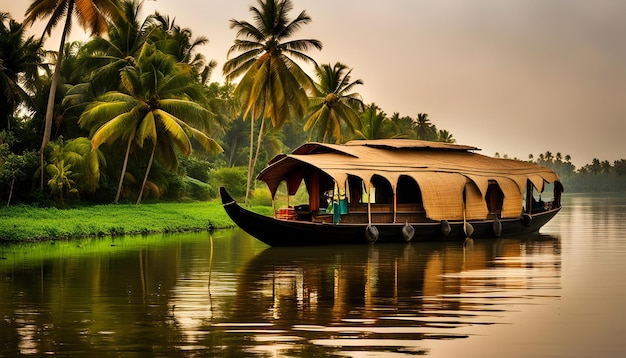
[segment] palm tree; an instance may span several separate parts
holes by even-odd
[[[129,0],[123,0],[120,4],[120,10],[121,16],[111,19],[108,28],[107,37],[97,37],[88,42],[86,46],[90,54],[83,65],[88,69],[94,69],[89,85],[102,86],[96,89],[101,94],[110,90],[118,90],[120,82],[119,72],[126,66],[134,66],[135,58],[148,38],[149,33],[154,25],[154,15],[148,16],[142,20],[140,17],[143,1]]]
[[[43,63],[44,53],[41,41],[35,41],[33,36],[26,38],[23,26],[12,19],[9,14],[0,11],[0,129],[11,129],[10,118],[21,104],[31,105],[31,99],[28,93],[35,88],[39,68],[44,68]]]
[[[591,163],[590,168],[591,173],[596,174],[597,174],[601,173],[602,169],[602,166],[600,160],[597,158],[593,158]]]
[[[52,195],[59,197],[60,206],[64,206],[64,193],[78,194],[78,190],[74,187],[76,182],[71,178],[74,173],[70,170],[72,166],[71,164],[65,164],[63,159],[59,161],[59,162],[47,165],[46,170],[51,178],[48,182],[48,185],[51,190]]]
[[[146,41],[148,32],[153,23],[153,16],[149,16],[141,20],[140,15],[143,1],[131,0],[123,0],[120,4],[120,16],[110,20],[106,37],[96,37],[81,46],[85,54],[76,60],[75,67],[81,69],[84,77],[70,88],[63,97],[62,108],[64,112],[64,119],[73,119],[72,115],[79,117],[89,103],[93,102],[97,97],[109,91],[118,90],[121,86],[121,80],[120,73],[124,67],[136,65],[135,58]],[[69,59],[67,55],[63,62],[67,63]],[[66,46],[65,54],[69,53]]]
[[[254,23],[232,19],[230,27],[237,30],[237,37],[228,51],[228,55],[238,51],[242,53],[224,63],[223,71],[228,82],[243,76],[235,89],[235,93],[241,104],[244,119],[250,118],[250,148],[247,185],[245,201],[247,205],[253,172],[257,160],[266,119],[270,119],[274,128],[279,128],[292,117],[301,117],[306,109],[308,100],[306,91],[313,93],[315,88],[312,80],[293,59],[316,63],[304,52],[311,48],[322,49],[321,41],[311,39],[289,40],[297,30],[312,20],[304,10],[292,21],[286,16],[293,8],[291,0],[258,0],[258,7],[251,6],[249,10],[253,15]],[[257,142],[256,154],[253,159],[254,138],[254,122],[258,118],[261,122]]]
[[[416,120],[415,126],[415,130],[417,134],[418,139],[425,140],[435,140],[436,130],[428,118],[428,114],[424,113],[418,113]]]
[[[146,141],[153,143],[137,203],[141,201],[151,167],[155,157],[166,169],[175,170],[178,165],[175,147],[185,156],[192,155],[192,138],[205,149],[214,153],[222,151],[221,145],[200,130],[209,130],[211,113],[197,102],[204,102],[203,94],[194,81],[191,69],[188,65],[176,62],[174,58],[156,49],[154,45],[145,44],[136,60],[137,66],[124,68],[121,74],[125,93],[116,91],[109,92],[100,97],[99,101],[92,103],[83,113],[79,121],[81,125],[96,129],[92,137],[92,148],[97,148],[104,143],[112,143],[120,139],[126,144],[125,156],[115,201],[118,202],[126,171],[130,151],[134,146],[142,149]]]
[[[385,112],[380,109],[376,104],[373,103],[367,106],[360,116],[360,130],[355,134],[361,139],[374,139],[397,138],[401,138],[405,136],[400,133],[396,133],[394,123],[387,119]]]
[[[394,137],[399,137],[413,139],[417,138],[417,134],[414,129],[414,120],[410,116],[406,116],[400,117],[400,113],[396,112],[389,118],[393,126],[393,131],[397,135]]]
[[[103,155],[98,149],[92,151],[90,139],[84,137],[80,137],[65,141],[61,138],[51,143],[51,150],[49,154],[47,172],[67,177],[72,180],[72,186],[76,186],[76,193],[82,189],[92,192],[98,188],[100,175],[100,167],[106,164]],[[58,181],[59,177],[48,182],[60,183],[65,181]],[[72,167],[72,171],[68,170]],[[51,190],[54,187],[50,186]]]
[[[350,77],[352,70],[338,61],[334,66],[324,64],[315,68],[315,74],[318,80],[316,96],[309,98],[310,111],[304,126],[304,131],[311,130],[309,140],[317,131],[317,139],[326,142],[334,138],[336,144],[341,143],[342,137],[341,130],[343,124],[351,134],[357,130],[359,123],[359,117],[358,112],[362,111],[364,107],[361,97],[358,93],[350,93],[355,86],[363,84],[361,78],[352,82]]]
[[[157,48],[165,53],[173,55],[178,61],[189,64],[192,68],[200,83],[207,84],[213,71],[218,63],[214,60],[207,61],[203,54],[195,52],[196,47],[207,44],[210,40],[204,36],[193,39],[191,30],[187,28],[182,28],[176,24],[174,19],[170,20],[169,16],[165,16],[156,11],[153,17],[155,22],[150,30],[149,40],[156,44]]]
[[[74,16],[81,26],[89,30],[94,35],[99,35],[105,32],[107,28],[106,18],[119,16],[118,0],[33,0],[26,12],[25,25],[31,25],[40,18],[50,17],[43,33],[50,35],[53,28],[65,17],[64,25],[49,93],[44,126],[44,132],[40,149],[41,181],[40,187],[43,189],[44,150],[50,140],[55,99],[63,57],[63,52],[67,35],[69,34]]]
[[[454,143],[457,141],[456,140],[451,133],[447,130],[439,130],[437,133],[437,141],[439,142],[450,143]]]

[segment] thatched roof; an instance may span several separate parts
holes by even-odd
[[[559,180],[558,175],[550,169],[522,161],[494,158],[475,153],[476,147],[415,140],[389,139],[378,140],[351,141],[343,145],[308,143],[294,150],[292,154],[282,154],[271,160],[268,166],[259,174],[258,179],[266,182],[273,196],[282,181],[287,180],[291,183],[299,183],[312,169],[316,168],[329,175],[341,187],[345,186],[348,175],[354,175],[368,183],[374,175],[379,175],[387,179],[395,191],[400,176],[408,176],[414,179],[420,187],[425,208],[429,217],[436,220],[445,218],[449,219],[463,214],[463,192],[466,191],[466,212],[475,212],[473,216],[482,217],[486,208],[484,198],[490,180],[496,181],[506,196],[502,216],[519,215],[521,210],[522,195],[529,179],[538,190],[542,192],[544,181],[551,183]],[[469,209],[473,199],[479,207],[474,211]],[[290,191],[295,192],[296,188],[290,187]]]

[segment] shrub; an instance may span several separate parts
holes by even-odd
[[[250,204],[250,205],[257,206],[270,206],[272,205],[272,201],[271,194],[268,188],[266,187],[262,187],[264,188],[258,188],[252,191],[251,195]]]
[[[162,188],[162,199],[169,200],[178,200],[184,197],[187,193],[189,189],[187,180],[174,172],[168,171],[163,171],[161,174],[163,178],[162,182],[165,186],[164,191]]]
[[[195,179],[191,177],[186,177],[185,180],[187,189],[186,193],[189,198],[196,200],[204,201],[208,200],[216,195],[214,187],[199,180]]]
[[[192,156],[188,158],[183,156],[179,157],[179,162],[181,169],[183,169],[187,176],[194,178],[205,183],[209,182],[209,172],[211,169],[211,164],[206,161],[197,159],[197,158]]]
[[[232,196],[236,198],[245,197],[247,178],[247,168],[243,167],[232,167],[228,168],[222,168],[210,171],[210,184],[216,188],[221,186],[225,187]]]

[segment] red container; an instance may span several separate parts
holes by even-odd
[[[289,220],[296,220],[296,213],[294,208],[290,207],[288,208],[282,208],[278,209],[278,211],[275,215],[276,219]]]

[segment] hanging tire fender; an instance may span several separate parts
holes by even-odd
[[[413,239],[415,232],[415,230],[412,225],[408,224],[408,222],[405,222],[405,224],[402,229],[402,235],[406,242],[411,242],[412,238]]]
[[[379,232],[376,226],[370,225],[368,225],[365,229],[365,237],[368,242],[372,244],[376,242],[379,236]]]
[[[446,220],[442,220],[441,223],[441,232],[442,232],[444,236],[448,237],[450,234],[452,230],[452,229],[448,221]]]
[[[497,238],[501,236],[502,232],[502,223],[496,215],[494,222],[492,224],[492,229],[494,234]]]

